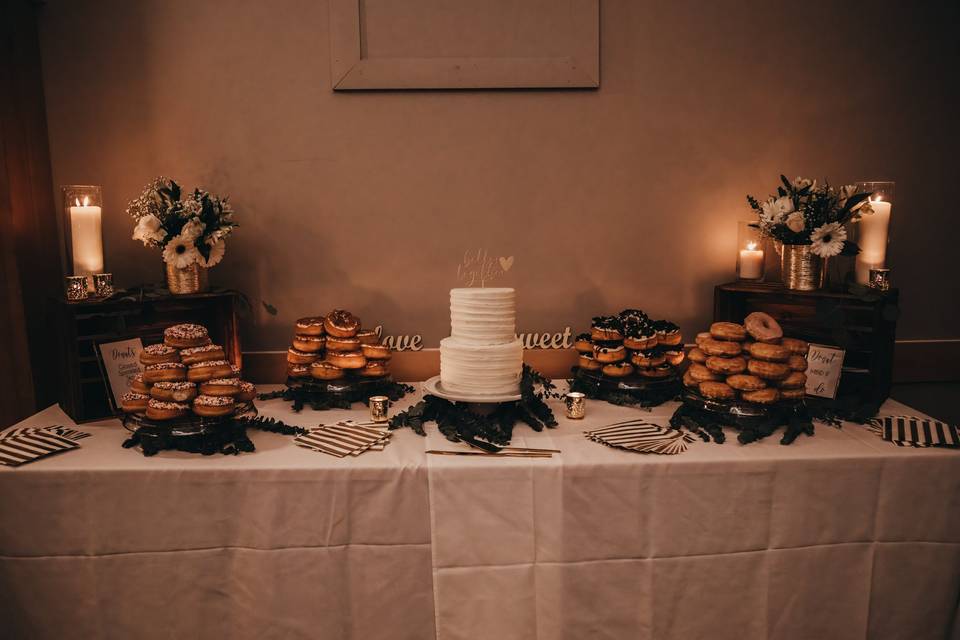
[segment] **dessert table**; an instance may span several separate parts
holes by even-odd
[[[237,456],[203,456],[167,451],[150,458],[120,447],[128,434],[115,419],[79,427],[93,434],[78,449],[17,468],[0,467],[0,599],[6,638],[170,638],[659,638],[938,638],[960,636],[960,451],[896,447],[859,425],[817,426],[816,435],[782,447],[777,436],[748,445],[695,442],[681,456],[644,455],[608,448],[583,438],[582,431],[640,415],[665,425],[676,403],[645,411],[590,401],[585,421],[566,420],[560,401],[551,401],[560,426],[539,434],[519,424],[513,445],[562,449],[552,459],[429,456],[425,450],[466,448],[446,441],[431,424],[426,439],[406,429],[395,432],[386,449],[343,460],[297,447],[288,436],[250,430],[258,451]],[[346,418],[365,419],[366,410],[293,413],[283,400],[259,402],[260,414],[304,427]],[[17,426],[73,425],[57,407],[51,407]],[[916,413],[889,400],[883,414]],[[419,399],[414,393],[393,410]]]

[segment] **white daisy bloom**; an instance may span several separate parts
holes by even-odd
[[[762,203],[761,206],[762,211],[760,215],[761,221],[765,226],[772,226],[778,224],[782,221],[782,216],[781,214],[776,206],[774,197]]]
[[[163,251],[163,258],[166,263],[180,269],[188,267],[198,260],[201,256],[197,250],[193,238],[185,238],[182,234],[170,240]]]
[[[843,226],[838,223],[835,222],[821,225],[812,232],[810,237],[812,245],[810,250],[815,254],[823,258],[829,258],[840,254],[843,248],[844,242],[847,238],[847,233]]]
[[[211,243],[209,257],[205,261],[202,255],[198,251],[198,261],[200,265],[209,268],[217,265],[223,258],[225,251],[225,242],[221,241],[216,241]]]
[[[148,214],[139,218],[132,237],[135,240],[142,241],[144,245],[161,242],[167,236],[167,232],[162,227],[161,221],[154,214]]]
[[[786,219],[786,226],[792,231],[798,233],[804,230],[806,223],[805,217],[803,213],[795,211],[789,214]]]

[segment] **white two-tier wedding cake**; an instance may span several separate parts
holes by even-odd
[[[470,396],[493,396],[519,393],[519,384],[522,368],[522,342],[516,337],[515,293],[513,288],[457,288],[451,290],[450,298],[451,320],[451,335],[440,342],[440,358],[441,362],[440,383],[445,391]]]

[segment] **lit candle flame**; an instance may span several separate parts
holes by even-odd
[[[882,201],[882,196],[878,195],[876,198],[869,200],[873,203],[874,202],[878,202]]]
[[[85,196],[83,202],[83,206],[89,206],[89,197],[87,196]]]
[[[75,198],[75,206],[79,207],[80,206],[81,206],[79,198]]]
[[[752,251],[756,249],[757,245],[757,243],[752,241],[747,243],[747,249],[748,251]]]

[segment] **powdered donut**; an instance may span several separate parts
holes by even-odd
[[[775,319],[768,314],[761,312],[754,312],[745,317],[744,324],[747,331],[753,338],[759,342],[775,342],[779,340],[783,337],[783,333],[782,329]]]

